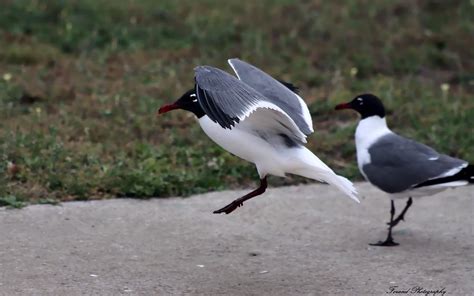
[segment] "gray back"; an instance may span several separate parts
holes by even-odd
[[[388,193],[394,193],[401,192],[428,180],[439,176],[453,169],[461,167],[467,163],[462,160],[438,153],[433,149],[425,145],[395,134],[389,134],[381,138],[368,149],[372,161],[362,167],[363,172],[371,183]]]

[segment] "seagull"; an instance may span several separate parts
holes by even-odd
[[[412,197],[429,196],[448,188],[466,185],[474,182],[474,166],[463,160],[439,153],[430,147],[399,135],[389,129],[386,122],[384,106],[379,98],[371,94],[363,94],[356,97],[350,102],[337,105],[335,110],[348,109],[353,109],[361,115],[361,119],[357,126],[355,134],[358,168],[366,180],[388,194],[391,199],[391,206],[389,227],[387,239],[371,245],[380,246],[394,246],[399,245],[392,239],[392,228],[402,221],[408,209],[413,203]],[[394,199],[408,198],[406,206],[396,219],[394,219],[395,212]]]
[[[177,109],[181,109],[191,112],[196,116],[203,131],[217,144],[234,155],[255,164],[260,178],[260,186],[251,192],[235,200],[226,206],[213,212],[216,214],[223,213],[229,214],[249,199],[264,193],[267,187],[267,174],[284,177],[286,173],[298,175],[324,182],[336,187],[349,197],[358,202],[356,189],[349,180],[336,174],[314,154],[304,146],[307,136],[313,132],[312,121],[307,105],[296,92],[296,88],[292,83],[280,82],[256,67],[236,58],[227,60],[237,77],[217,68],[209,66],[199,66],[195,68],[195,87],[185,93],[174,103],[162,106],[158,111],[158,115]]]

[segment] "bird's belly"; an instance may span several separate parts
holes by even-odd
[[[204,132],[217,144],[231,153],[243,159],[256,164],[260,174],[264,174],[267,173],[279,176],[283,176],[284,174],[281,163],[283,161],[282,156],[278,151],[267,142],[255,135],[239,129],[238,128],[228,129],[224,129],[218,124],[209,119],[206,115],[199,119],[199,123]]]
[[[357,159],[358,167],[360,172],[366,180],[366,181],[370,181],[369,180],[366,174],[364,173],[363,168],[364,165],[370,163],[370,154],[369,154],[367,149],[362,148],[358,148],[357,151]]]

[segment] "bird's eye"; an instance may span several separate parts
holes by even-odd
[[[196,97],[196,94],[190,94],[190,97]]]

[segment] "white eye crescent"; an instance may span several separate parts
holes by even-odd
[[[190,97],[196,97],[196,94],[191,94]]]

